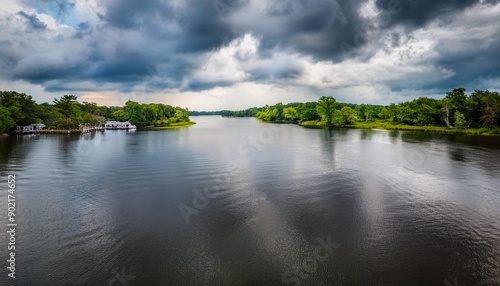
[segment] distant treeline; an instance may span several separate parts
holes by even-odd
[[[415,126],[446,126],[450,128],[494,128],[500,126],[500,93],[481,90],[476,90],[467,96],[465,88],[456,88],[446,94],[444,98],[439,100],[425,97],[418,98],[412,101],[386,106],[366,104],[353,104],[339,103],[332,97],[322,97],[316,102],[296,103],[268,105],[260,108],[252,108],[240,111],[222,111],[222,116],[233,117],[256,117],[264,121],[301,123],[311,121],[320,121],[329,126],[347,126],[360,121],[380,120]]]
[[[189,116],[195,116],[212,115],[222,115],[222,111],[189,111]]]
[[[320,123],[327,126],[349,126],[358,122],[379,121],[416,126],[445,126],[449,128],[465,129],[470,128],[497,128],[500,124],[500,95],[496,92],[477,90],[468,95],[464,88],[456,88],[446,94],[444,98],[440,100],[424,97],[411,101],[387,106],[366,104],[355,104],[339,103],[332,97],[322,97],[316,102],[296,103],[268,105],[259,108],[255,107],[240,111],[230,111],[226,110],[210,112],[204,111],[190,113],[187,109],[161,104],[145,104],[129,101],[122,107],[114,107],[100,106],[92,102],[79,103],[75,95],[65,95],[58,99],[54,99],[53,104],[47,103],[37,104],[30,95],[11,91],[0,91],[0,133],[12,132],[17,125],[27,125],[35,123],[44,123],[47,127],[57,129],[77,129],[80,123],[100,124],[110,120],[128,121],[140,127],[151,126],[161,127],[189,122],[189,115],[221,115],[227,117],[256,117],[263,121],[299,123],[304,125]]]
[[[127,101],[124,107],[115,107],[99,106],[95,103],[91,102],[85,102],[81,103],[77,102],[77,97],[73,95],[65,95],[58,99],[54,99],[53,104],[47,103],[37,104],[30,95],[13,91],[0,91],[0,133],[11,132],[19,125],[29,125],[35,123],[44,123],[48,128],[59,129],[75,129],[82,123],[88,123],[94,125],[103,124],[108,120],[129,121],[139,127],[152,126],[167,126],[184,122],[189,122],[189,115],[187,109],[161,104],[142,104],[131,101]]]

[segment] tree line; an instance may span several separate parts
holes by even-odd
[[[13,91],[0,91],[0,133],[9,133],[14,131],[17,126],[23,126],[41,122],[51,129],[75,129],[79,127],[79,124],[86,123],[93,125],[104,124],[107,120],[128,121],[139,127],[152,126],[167,126],[178,123],[189,122],[189,113],[188,109],[162,104],[150,103],[152,104],[142,104],[132,101],[127,101],[124,107],[106,106],[99,106],[93,102],[88,102],[78,103],[76,95],[65,95],[60,98],[56,98],[52,103],[47,103],[37,104],[30,95]]]
[[[296,103],[268,105],[260,108],[256,107],[241,111],[222,111],[222,116],[233,117],[256,117],[261,120],[271,122],[305,123],[317,121],[332,127],[349,126],[356,122],[364,122],[377,120],[415,126],[445,126],[449,128],[465,129],[470,128],[497,128],[500,124],[500,96],[498,92],[491,92],[487,90],[476,90],[468,95],[465,88],[456,88],[446,93],[445,97],[439,100],[425,97],[421,97],[411,101],[387,105],[355,104],[339,103],[332,97],[323,96],[316,102]]]

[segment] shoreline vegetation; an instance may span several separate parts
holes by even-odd
[[[470,135],[500,135],[500,128],[493,129],[483,128],[476,128],[462,129],[450,128],[442,126],[416,126],[400,124],[395,124],[391,122],[379,120],[375,120],[368,122],[357,122],[353,124],[336,127],[331,127],[334,128],[367,129],[395,130],[408,131],[417,131],[439,133],[457,134]],[[328,128],[324,122],[318,121],[305,121],[297,124],[306,128],[321,129]]]
[[[39,132],[46,134],[60,134],[81,133],[83,126],[103,126],[106,121],[114,120],[119,121],[127,121],[143,130],[160,130],[190,127],[195,123],[189,120],[189,109],[156,103],[144,104],[128,100],[123,107],[111,106],[99,106],[93,102],[78,102],[76,95],[65,95],[58,99],[54,99],[53,104],[47,103],[37,104],[30,95],[13,91],[0,91],[0,134],[14,134],[17,126],[25,126],[33,124],[45,124],[46,128]]]
[[[190,121],[187,122],[173,123],[167,126],[157,126],[151,125],[153,126],[147,126],[142,129],[149,130],[158,130],[177,129],[186,128],[196,124],[196,122]]]
[[[240,111],[231,111],[225,110],[218,113],[224,117],[255,117],[264,122],[277,123],[288,123],[297,124],[306,128],[345,128],[420,131],[440,133],[449,133],[475,135],[500,135],[500,96],[498,92],[476,90],[468,96],[464,88],[456,88],[446,93],[445,97],[439,100],[425,97],[421,97],[414,100],[386,106],[381,105],[338,103],[334,97],[322,97],[316,102],[296,103],[268,105],[260,108],[256,107]],[[200,116],[205,112],[199,112]]]
[[[221,115],[225,117],[255,117],[264,122],[297,124],[306,128],[351,128],[419,131],[479,135],[500,135],[500,96],[498,92],[476,90],[468,96],[464,88],[455,88],[439,100],[425,97],[418,98],[414,100],[386,106],[381,105],[338,103],[334,97],[323,96],[316,102],[295,103],[268,105],[259,108],[255,107],[240,111],[190,111],[186,108],[154,103],[144,104],[128,100],[123,107],[110,106],[100,106],[92,102],[79,103],[75,95],[65,95],[58,99],[54,99],[53,104],[45,103],[37,104],[30,95],[13,91],[0,91],[0,134],[13,134],[16,127],[38,123],[43,123],[48,127],[41,133],[66,133],[77,132],[82,124],[88,125],[101,126],[108,120],[128,121],[143,130],[161,130],[185,128],[194,125],[188,116],[209,115]]]

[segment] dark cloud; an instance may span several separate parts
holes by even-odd
[[[30,30],[36,29],[37,37],[46,39],[47,43],[60,43],[62,50],[45,51],[35,55],[20,54],[3,61],[13,69],[6,77],[25,80],[35,83],[47,83],[47,89],[56,90],[55,80],[65,80],[69,82],[88,81],[99,84],[108,83],[119,83],[124,90],[132,90],[133,86],[144,85],[154,90],[180,87],[184,90],[201,90],[217,86],[229,86],[228,82],[204,83],[189,78],[201,63],[195,61],[206,53],[215,51],[249,32],[260,40],[258,55],[261,59],[272,59],[275,52],[288,52],[306,56],[317,61],[326,60],[338,63],[354,58],[359,62],[367,62],[379,50],[388,51],[404,44],[404,38],[410,38],[413,31],[438,21],[445,22],[463,10],[478,4],[480,0],[375,0],[374,5],[381,13],[377,18],[362,17],[360,10],[369,0],[281,0],[260,2],[265,9],[248,0],[192,0],[176,1],[154,0],[103,0],[101,4],[103,9],[97,23],[81,22],[73,25],[75,30],[73,35],[49,33],[47,26],[35,16],[22,12],[17,13],[28,21]],[[446,47],[436,46],[436,51],[443,56],[436,59],[434,64],[457,74],[441,81],[433,81],[424,87],[416,85],[410,88],[436,88],[468,81],[485,73],[500,76],[496,65],[500,60],[497,52],[500,46],[496,43],[482,50],[471,46],[471,53],[452,54]],[[303,67],[280,63],[273,66],[257,68],[248,72],[250,81],[270,82],[297,78],[304,73]],[[21,0],[41,11],[61,19],[70,14],[74,4],[67,0]],[[403,89],[408,83],[393,81],[387,83],[396,90]],[[496,3],[496,0],[490,0],[485,3]],[[388,40],[382,43],[384,34]],[[86,47],[84,53],[79,47]],[[73,58],[69,64],[67,58]],[[27,37],[25,43],[30,44]]]
[[[79,23],[77,27],[79,31],[88,31],[90,28],[90,23],[88,22],[83,22]]]
[[[283,0],[276,2],[269,3],[265,14],[251,13],[245,19],[245,14],[241,13],[241,17],[228,21],[234,31],[241,33],[245,31],[251,31],[262,37],[262,49],[289,49],[312,56],[319,59],[340,60],[347,55],[342,47],[347,44],[356,49],[366,42],[355,43],[356,27],[362,27],[363,21],[358,12],[362,1],[358,0],[333,1],[329,0],[308,1],[296,0]],[[261,19],[253,22],[249,17]]]
[[[256,81],[277,81],[281,80],[294,79],[298,77],[303,74],[303,67],[295,64],[291,62],[286,62],[286,59],[280,59],[278,60],[274,60],[273,65],[263,68],[257,69],[250,71],[251,76],[251,80]]]
[[[383,11],[388,15],[390,15],[387,27],[391,27],[397,25],[403,25],[409,28],[419,28],[434,20],[445,18],[479,3],[479,0],[441,0],[437,1],[433,0],[376,0],[376,5],[379,10]],[[491,0],[489,1],[485,1],[491,3],[496,2],[496,0]]]
[[[147,23],[154,22],[157,17],[163,15],[171,15],[166,1],[154,0],[149,1],[133,0],[127,1],[104,1],[106,11],[102,18],[110,25],[114,27],[126,29],[135,29],[140,28]]]
[[[36,15],[29,15],[26,13],[22,11],[21,11],[17,14],[28,20],[28,22],[32,28],[37,29],[44,29],[47,27],[45,23],[41,22],[37,17]]]
[[[359,49],[372,44],[378,40],[377,38],[369,38],[368,34],[377,36],[396,26],[400,26],[409,34],[415,29],[423,27],[432,21],[442,20],[477,4],[480,0],[447,0],[437,1],[429,0],[425,1],[405,0],[376,0],[375,5],[380,13],[377,19],[363,18],[360,14],[360,9],[369,1],[357,0],[341,0],[337,1],[327,0],[306,1],[300,0],[280,0],[270,2],[264,14],[254,13],[245,9],[234,18],[229,18],[224,23],[229,26],[229,31],[239,34],[250,31],[262,37],[262,49],[290,49],[313,56],[317,59],[339,61],[356,56]],[[397,37],[394,37],[394,45],[398,44]],[[233,14],[238,12],[232,10]]]
[[[25,58],[21,59],[11,73],[14,79],[23,79],[35,83],[40,83],[54,79],[67,78],[80,73],[80,67],[69,64],[65,62],[64,57],[59,54],[42,53],[40,54],[35,54]]]
[[[456,75],[446,80],[434,83],[431,87],[441,87],[449,89],[460,85],[466,87],[472,91],[474,89],[487,89],[487,86],[480,86],[484,83],[481,82],[483,78],[500,78],[500,69],[498,69],[498,62],[500,62],[500,53],[497,52],[500,50],[500,41],[498,38],[495,43],[479,52],[477,50],[451,56],[444,57],[436,61],[436,63],[443,67],[456,72]]]
[[[234,83],[230,82],[205,82],[191,81],[185,86],[181,88],[180,87],[180,91],[199,91],[206,90],[210,89],[215,86],[222,87],[228,87],[232,85]]]
[[[136,30],[155,38],[174,42],[172,52],[179,53],[195,53],[209,51],[218,48],[224,44],[236,38],[241,35],[231,32],[231,27],[224,23],[218,14],[213,1],[192,0],[182,1],[184,7],[174,7],[168,1],[158,0],[145,1],[139,0],[122,1],[114,0],[105,1],[105,12],[101,17],[109,26],[120,29],[129,30]],[[243,0],[228,0],[232,6],[227,6],[233,10],[244,5]],[[177,28],[172,30],[172,25]]]

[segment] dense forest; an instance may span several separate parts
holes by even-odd
[[[169,126],[189,122],[188,109],[161,104],[142,104],[131,101],[127,101],[124,107],[115,107],[99,106],[95,103],[91,102],[78,103],[76,95],[65,95],[58,99],[54,99],[53,104],[47,103],[37,104],[30,95],[25,94],[12,91],[0,91],[0,133],[11,132],[19,125],[29,125],[35,123],[42,123],[51,129],[77,129],[81,123],[88,123],[92,125],[103,124],[108,120],[129,121],[139,127],[156,126]]]
[[[295,103],[284,104],[280,103],[270,106],[266,106],[259,108],[252,108],[241,111],[222,111],[222,116],[233,117],[256,117],[263,121],[276,122],[286,122],[299,123],[306,126],[328,126],[332,127],[349,126],[356,126],[363,127],[362,123],[373,122],[384,122],[412,126],[442,126],[448,128],[458,129],[481,128],[492,129],[500,126],[500,94],[496,92],[477,90],[468,95],[464,88],[456,88],[446,94],[444,98],[440,100],[424,97],[419,98],[412,101],[386,106],[379,105],[338,103],[333,97],[321,97],[318,102]]]

